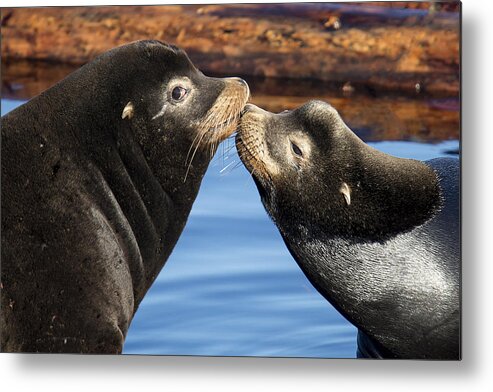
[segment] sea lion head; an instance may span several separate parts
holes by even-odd
[[[102,80],[99,96],[107,102],[111,99],[111,105],[116,109],[111,114],[111,124],[118,122],[120,128],[130,128],[132,136],[140,146],[153,171],[159,170],[159,166],[185,167],[192,172],[199,166],[202,173],[220,142],[232,134],[235,129],[240,114],[249,97],[250,92],[247,83],[239,78],[218,78],[206,76],[192,64],[186,53],[175,46],[156,41],[138,41],[108,51],[95,60],[86,74],[96,74],[93,79]],[[176,175],[184,177],[183,173]]]
[[[293,240],[308,235],[319,238],[336,237],[367,239],[379,241],[398,232],[409,229],[429,218],[438,201],[437,179],[433,171],[420,162],[392,157],[369,146],[356,136],[344,122],[339,114],[330,104],[320,101],[311,101],[294,110],[274,114],[250,104],[246,105],[239,126],[236,143],[240,157],[256,183],[263,203],[267,211],[281,231]],[[416,176],[410,179],[406,173],[414,172]]]

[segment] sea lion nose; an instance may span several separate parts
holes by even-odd
[[[226,79],[230,82],[231,82],[239,84],[245,91],[248,98],[250,95],[250,90],[248,85],[246,81],[238,77],[230,77]]]
[[[230,79],[237,82],[244,87],[248,88],[248,85],[246,81],[238,77],[230,77],[232,78],[228,78]]]
[[[248,103],[247,103],[243,109],[241,113],[242,116],[248,112],[251,111],[256,111],[254,110],[259,109],[256,105]]]

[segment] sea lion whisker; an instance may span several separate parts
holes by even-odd
[[[236,146],[234,145],[233,145],[226,147],[223,151],[224,154],[226,154],[230,152],[231,150],[235,149]]]
[[[225,156],[224,151],[225,149],[224,144],[221,144],[221,155],[220,153],[222,165],[224,168],[224,163],[225,159],[224,158]]]
[[[226,159],[227,160],[232,156],[230,155],[226,155],[233,147],[230,146],[226,147],[225,148],[224,143],[220,143],[219,145],[221,146],[221,153],[214,156],[214,162],[221,160],[222,164],[223,167]]]
[[[221,174],[225,175],[230,173],[231,171],[231,170],[226,172],[226,170],[232,166],[232,165],[236,163],[237,164],[241,164],[241,160],[240,162],[233,161],[231,162],[226,166],[222,168],[219,172]]]
[[[236,169],[240,167],[242,164],[242,162],[240,161],[238,162],[232,167],[230,172],[231,172]]]
[[[197,143],[188,165],[187,168],[184,178],[183,182],[185,183],[190,169],[194,158],[202,140],[206,133],[202,133],[202,135]]]
[[[209,145],[209,156],[211,160],[214,155],[216,141],[213,139]]]
[[[190,153],[193,148],[195,143],[200,136],[200,139],[202,134],[202,136],[204,135],[200,132],[197,132],[197,134],[193,140],[189,149],[186,156],[185,163],[185,167],[188,163],[188,160]]]

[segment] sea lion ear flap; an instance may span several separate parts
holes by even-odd
[[[128,102],[124,109],[123,110],[121,118],[124,119],[128,117],[130,119],[133,117],[134,113],[134,107],[132,103],[133,102]]]
[[[351,190],[348,185],[344,182],[339,190],[342,193],[347,204],[349,206],[351,202]]]

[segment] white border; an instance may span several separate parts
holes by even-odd
[[[491,158],[493,151],[492,46],[493,28],[491,0],[464,0],[463,5],[463,210],[463,310],[464,330],[462,362],[376,361],[297,359],[209,358],[187,357],[131,357],[56,355],[30,355],[0,354],[0,383],[2,391],[55,391],[62,390],[91,392],[97,390],[117,392],[126,391],[248,391],[252,390],[287,391],[403,391],[487,391],[493,385],[492,346],[493,281],[492,234],[492,184]],[[34,1],[2,0],[2,6],[93,5],[110,5],[139,4],[135,1]],[[177,1],[174,3],[223,3],[226,1]],[[146,1],[141,4],[164,4],[159,1]]]

